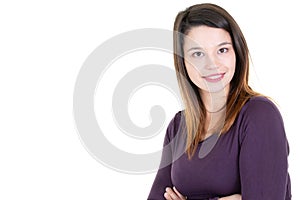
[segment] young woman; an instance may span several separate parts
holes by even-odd
[[[177,15],[174,26],[174,55],[177,78],[185,107],[184,111],[178,112],[169,124],[165,138],[161,164],[149,195],[148,200],[216,199],[225,200],[241,199],[246,200],[291,200],[290,181],[288,171],[288,159],[289,149],[282,119],[280,113],[274,104],[267,98],[253,91],[248,84],[249,62],[249,53],[245,39],[239,27],[233,18],[222,8],[213,4],[200,4],[189,7]]]

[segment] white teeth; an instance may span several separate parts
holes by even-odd
[[[217,75],[208,77],[210,79],[217,79],[221,77],[223,75]]]

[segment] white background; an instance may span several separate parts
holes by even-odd
[[[201,3],[201,1],[173,1],[169,0],[137,1],[35,1],[13,1],[0,2],[0,136],[0,199],[133,199],[146,199],[153,181],[155,174],[135,175],[120,173],[105,167],[95,160],[84,148],[79,138],[73,118],[72,102],[74,85],[81,66],[89,54],[103,42],[120,33],[140,28],[155,28],[172,29],[174,18],[178,12],[195,3]],[[300,185],[299,162],[295,159],[299,159],[300,146],[297,142],[299,138],[299,94],[299,35],[298,21],[300,14],[296,1],[250,1],[237,1],[211,1],[222,6],[232,14],[242,29],[249,45],[253,61],[251,83],[255,89],[271,97],[277,102],[283,116],[291,150],[289,159],[292,182],[293,199],[300,199],[300,193],[295,189]],[[140,109],[141,104],[138,95],[134,100],[137,109],[130,107],[132,119],[145,119],[141,112],[133,112]],[[179,109],[175,103],[166,110],[169,119]],[[163,141],[158,140],[153,146],[157,149]],[[148,88],[151,96],[157,95],[154,90]],[[147,146],[147,151],[152,151],[151,146]],[[151,105],[151,99],[147,98],[147,103]],[[162,138],[162,133],[157,137]],[[141,152],[136,148],[136,153]]]

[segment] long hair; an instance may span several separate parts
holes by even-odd
[[[224,124],[220,134],[228,132],[244,104],[253,96],[258,96],[259,94],[252,90],[248,84],[249,68],[249,62],[250,58],[247,44],[242,32],[233,17],[224,9],[214,4],[199,4],[190,7],[183,11],[178,13],[174,25],[174,33],[173,37],[174,47],[174,60],[177,78],[183,102],[185,106],[184,115],[187,135],[186,148],[189,158],[191,158],[195,152],[198,145],[204,138],[206,133],[205,127],[206,115],[206,110],[200,95],[199,92],[199,88],[193,83],[189,77],[185,66],[183,49],[184,39],[184,35],[187,35],[190,29],[197,26],[205,26],[223,29],[229,33],[233,43],[233,47],[236,55],[236,63],[234,75],[230,83],[230,87],[226,105],[226,114]]]

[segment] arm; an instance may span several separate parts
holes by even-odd
[[[166,200],[186,200],[187,198],[182,195],[174,186],[173,189],[169,188],[170,187],[166,188],[166,192],[165,192],[164,196]],[[233,195],[220,198],[216,197],[212,198],[209,198],[209,200],[240,200],[242,199],[240,194],[235,194]]]
[[[241,191],[243,200],[264,200],[268,199],[277,200],[282,200],[286,199],[287,188],[288,184],[288,163],[287,159],[289,151],[283,123],[281,116],[274,104],[266,100],[264,101],[257,101],[251,102],[245,113],[243,126],[242,130],[241,141],[240,159],[239,163],[240,167]]]
[[[160,169],[159,169],[157,173],[148,197],[148,200],[164,200],[164,196],[165,190],[166,187],[170,187],[172,186],[171,175],[171,165],[164,168]]]
[[[164,146],[160,167],[158,171],[151,189],[150,193],[148,197],[148,200],[174,200],[178,199],[180,200],[185,199],[184,195],[180,195],[182,194],[174,188],[172,188],[173,184],[171,178],[172,156],[172,148],[168,145],[169,143],[177,139],[174,138],[178,129],[178,121],[180,121],[180,116],[178,113],[172,120],[169,125],[167,131],[164,141]],[[240,200],[241,195],[237,194],[221,198],[215,197],[216,198],[211,198],[208,200]]]
[[[162,152],[162,156],[160,166],[155,178],[151,189],[148,198],[148,200],[165,200],[164,196],[165,190],[166,187],[170,187],[173,185],[171,180],[171,176],[172,156],[172,151],[169,144],[174,134],[175,127],[175,123],[176,115],[171,121],[168,126],[164,141],[164,147]]]

